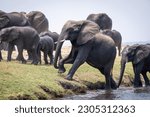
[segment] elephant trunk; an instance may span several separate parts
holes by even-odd
[[[121,62],[120,74],[119,78],[118,87],[120,86],[123,76],[125,68],[126,62],[126,60],[124,59],[122,59]]]
[[[54,62],[54,66],[57,70],[58,68],[57,63],[59,55],[60,55],[62,46],[64,41],[66,40],[64,39],[62,40],[60,36],[58,43],[57,44],[55,55]]]

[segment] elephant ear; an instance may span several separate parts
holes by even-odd
[[[9,19],[6,17],[1,17],[0,20],[0,29],[5,28],[8,23],[9,23]]]
[[[143,47],[138,47],[133,61],[133,64],[137,64],[138,63],[145,58],[150,54],[150,49],[149,51],[150,48],[146,48],[148,47],[144,45],[141,46]]]
[[[95,23],[90,21],[84,21],[81,27],[81,29],[79,35],[77,39],[77,45],[79,46],[84,44],[93,39],[93,38],[96,33],[100,32],[99,29],[100,31],[100,27]]]

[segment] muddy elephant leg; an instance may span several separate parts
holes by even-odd
[[[64,73],[66,70],[64,66],[64,64],[73,64],[74,61],[76,56],[77,50],[75,51],[76,50],[72,47],[70,54],[64,58],[60,60],[58,64],[59,66],[58,74],[59,73]]]
[[[140,74],[142,70],[143,65],[144,64],[140,63],[137,65],[133,65],[134,75],[135,73],[134,78],[134,83],[133,81],[134,87],[142,87],[142,82],[140,78]]]
[[[145,81],[145,86],[150,86],[149,78],[147,76],[146,72],[142,72],[143,77]]]
[[[8,48],[8,52],[7,61],[11,61],[11,57],[14,45],[14,44],[9,43]]]
[[[79,67],[81,65],[85,62],[88,56],[91,49],[91,47],[90,43],[85,45],[84,45],[79,48],[78,51],[77,55],[73,64],[67,75],[66,79],[71,80],[74,74]]]
[[[50,65],[54,64],[53,63],[53,52],[49,52],[48,55],[50,59]]]

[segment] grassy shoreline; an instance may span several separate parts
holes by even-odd
[[[69,81],[65,79],[65,77],[67,73],[71,66],[72,65],[65,65],[66,69],[66,72],[62,74],[58,74],[56,68],[55,70],[53,66],[47,65],[31,65],[30,63],[24,64],[19,63],[18,61],[6,62],[6,60],[4,60],[0,62],[0,98],[1,100],[6,99],[32,99],[36,100],[39,99],[54,99],[62,97],[68,95],[82,93],[86,93],[87,90],[90,90],[103,89],[105,80],[103,75],[96,69],[92,67],[85,63],[78,69],[73,78],[74,79],[73,81]],[[122,84],[125,86],[131,86],[131,81],[133,78],[133,72],[132,68],[131,63],[127,64]],[[120,57],[116,57],[116,58],[113,71],[113,73],[114,78],[117,82],[119,74],[120,70]]]

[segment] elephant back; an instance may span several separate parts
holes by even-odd
[[[97,14],[90,14],[87,18],[87,20],[93,21],[93,22],[97,23],[100,27],[101,30],[108,29],[112,29],[112,19],[105,13],[99,13]]]
[[[5,20],[8,20],[8,23],[2,28],[13,26],[29,26],[30,24],[28,20],[23,14],[16,12],[10,12],[12,13],[7,13],[1,16],[1,20],[2,19],[1,21]]]

